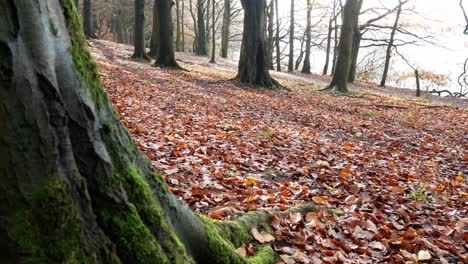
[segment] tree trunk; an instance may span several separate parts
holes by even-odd
[[[136,147],[127,130],[120,122],[103,89],[96,66],[91,60],[76,10],[71,0],[49,1],[11,0],[2,2],[2,15],[0,19],[0,106],[0,181],[0,263],[141,263],[274,263],[274,253],[270,245],[258,246],[256,257],[244,258],[234,250],[244,243],[254,243],[250,229],[268,222],[272,214],[260,211],[252,217],[242,217],[232,222],[221,222],[199,217],[177,199],[166,187],[161,176],[155,173],[150,163]],[[20,29],[20,25],[28,25],[28,30]]]
[[[270,0],[270,3],[268,7],[268,28],[267,49],[267,58],[268,68],[272,70],[274,69],[273,66],[273,56],[274,36],[274,0]]]
[[[150,42],[150,50],[148,54],[151,58],[157,59],[157,58],[159,51],[159,45],[160,41],[159,34],[160,36],[159,29],[159,17],[158,13],[157,0],[154,0],[153,8],[152,29],[152,34]]]
[[[353,27],[353,37],[352,50],[350,68],[348,78],[348,82],[353,83],[355,80],[357,68],[357,63],[360,47],[360,45],[362,37],[359,26],[359,15],[363,4],[363,0],[359,0],[358,7],[358,17],[355,19]]]
[[[278,6],[278,0],[273,0],[275,1],[276,25],[276,34],[275,38],[276,54],[276,65],[277,71],[281,71],[281,57],[279,33],[280,33],[279,15]]]
[[[135,0],[135,10],[134,42],[134,52],[132,58],[137,60],[148,61],[150,60],[146,53],[144,32],[145,18],[144,12],[145,8],[145,0]]]
[[[332,71],[331,75],[333,76],[333,74],[335,71],[336,64],[338,55],[338,46],[339,42],[338,35],[338,29],[339,29],[337,20],[338,14],[335,14],[334,19],[334,47],[333,52],[332,67]]]
[[[78,13],[80,12],[79,7],[79,0],[74,0],[75,6]]]
[[[311,44],[311,11],[313,7],[313,5],[311,2],[311,0],[307,0],[307,25],[305,31],[306,29],[306,40],[305,55],[302,73],[310,74],[311,72],[310,58]]]
[[[343,14],[343,19],[340,37],[340,40],[338,48],[339,52],[337,59],[332,81],[328,88],[335,88],[339,92],[346,93],[348,92],[347,85],[349,71],[351,60],[352,47],[354,27],[353,25],[355,24],[358,17],[359,9],[359,0],[347,0],[344,7]]]
[[[403,5],[401,0],[399,0],[399,5],[397,11],[396,16],[388,44],[386,53],[385,64],[383,73],[382,78],[380,84],[381,87],[385,87],[390,64],[392,49],[393,49],[394,40],[396,32],[396,30],[398,27],[399,20],[402,9],[402,5]]]
[[[205,29],[206,35],[205,40],[206,38],[207,52],[208,50],[209,52],[211,43],[210,44],[211,34],[210,30],[211,8],[211,0],[205,0],[206,5],[205,14],[205,18],[206,24]]]
[[[182,0],[181,20],[181,51],[184,52],[185,52],[185,0]]]
[[[323,75],[327,75],[329,64],[331,48],[331,40],[333,29],[333,16],[331,16],[329,21],[328,30],[327,40],[326,53],[326,58],[324,68],[322,74]]]
[[[216,43],[215,21],[215,0],[212,0],[212,51],[210,63],[216,63],[215,59],[216,53]]]
[[[244,25],[238,75],[237,77],[241,82],[250,84],[256,86],[261,86],[267,88],[278,88],[279,86],[277,82],[270,77],[266,57],[266,16],[265,14],[266,0],[258,0],[254,1],[248,0],[241,0],[242,6],[244,10]]]
[[[192,46],[192,50],[195,52],[196,52],[198,44],[198,32],[197,19],[193,10],[193,5],[192,0],[189,0],[189,10],[193,21],[194,33],[194,38]]]
[[[228,56],[229,42],[230,31],[231,15],[231,0],[224,0],[224,5],[223,22],[222,26],[221,47],[221,57],[223,58],[227,58]]]
[[[196,54],[199,55],[207,55],[206,38],[205,26],[204,15],[204,2],[209,0],[197,0],[197,14],[198,12],[197,23],[198,30],[197,39],[197,47]]]
[[[87,38],[96,38],[95,34],[94,36],[92,21],[92,9],[91,0],[83,0],[83,27],[84,33]]]
[[[176,51],[181,51],[181,24],[180,5],[180,0],[175,0],[176,8]]]
[[[289,55],[288,70],[289,72],[293,72],[294,68],[294,28],[295,30],[294,22],[295,24],[294,17],[294,0],[291,0],[290,20],[289,39]]]
[[[156,0],[158,12],[159,32],[159,43],[158,56],[155,63],[155,66],[163,67],[180,68],[175,58],[174,43],[174,33],[172,19],[172,14],[171,9],[174,4],[172,0]]]

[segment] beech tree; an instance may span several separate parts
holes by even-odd
[[[330,84],[326,89],[333,89],[333,88],[337,91],[344,93],[348,92],[347,83],[351,60],[352,46],[354,30],[356,26],[359,10],[359,4],[360,0],[346,0],[343,10],[342,25],[339,43],[338,48],[338,55],[332,80]]]
[[[197,0],[197,31],[198,29],[197,36],[197,41],[196,54],[199,55],[207,55],[206,37],[205,22],[205,11],[204,7],[205,1],[210,1],[208,0]]]
[[[221,35],[221,57],[223,58],[227,58],[228,56],[229,40],[230,33],[231,13],[231,0],[224,0],[224,9],[222,26]]]
[[[290,18],[289,38],[289,53],[288,58],[289,56],[288,65],[288,70],[289,72],[293,72],[294,68],[294,29],[295,31],[294,22],[295,24],[294,15],[294,0],[289,0],[291,1]]]
[[[152,33],[150,41],[150,50],[148,54],[148,56],[152,57],[153,58],[157,58],[159,50],[159,34],[160,36],[159,29],[159,18],[157,4],[157,0],[154,0],[153,8],[152,25]]]
[[[164,67],[181,68],[176,61],[175,57],[174,42],[174,33],[172,19],[172,14],[171,10],[174,3],[172,0],[156,0],[157,5],[156,8],[158,13],[157,18],[158,18],[159,32],[159,40],[158,55],[154,66]]]
[[[121,124],[102,86],[97,67],[92,61],[73,0],[45,1],[16,0],[0,2],[0,56],[0,119],[0,179],[2,183],[0,187],[0,263],[239,263],[274,263],[274,252],[271,245],[257,245],[257,255],[249,258],[240,255],[234,250],[244,243],[255,243],[250,233],[251,228],[261,228],[268,224],[274,212],[259,211],[247,214],[234,221],[214,221],[196,214],[174,196],[165,185],[161,176],[154,171],[148,159],[139,151],[126,128]],[[304,213],[317,209],[311,205],[292,210]],[[262,1],[243,1],[247,11]],[[290,210],[280,214],[290,214]]]
[[[280,88],[279,84],[274,80],[271,77],[269,73],[266,52],[267,48],[266,37],[266,16],[265,12],[266,8],[266,0],[258,0],[254,1],[248,0],[241,0],[242,6],[244,10],[244,26],[240,57],[237,77],[240,82],[247,83],[256,86],[261,86],[267,88]]]
[[[92,9],[91,0],[83,0],[83,27],[84,33],[87,38],[96,38],[95,34],[94,33],[92,19]]]
[[[307,0],[307,25],[305,30],[306,30],[306,44],[305,50],[306,48],[304,62],[302,70],[302,73],[311,73],[310,57],[311,45],[311,11],[313,7],[313,2],[312,4],[311,0]]]
[[[132,58],[139,60],[149,61],[150,60],[146,53],[145,42],[145,32],[144,27],[145,21],[145,17],[144,13],[145,9],[145,0],[135,0],[135,14],[134,45],[134,52]]]

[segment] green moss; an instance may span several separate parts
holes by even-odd
[[[12,219],[13,221],[9,231],[10,235],[17,244],[20,253],[22,257],[21,262],[26,263],[96,263],[97,259],[96,255],[84,234],[83,227],[83,220],[77,211],[77,207],[74,203],[67,185],[65,182],[57,177],[52,177],[50,180],[36,189],[26,198],[28,205],[18,210]]]
[[[212,220],[205,217],[201,217],[205,225],[205,230],[208,242],[209,248],[207,253],[211,256],[216,256],[217,263],[242,264],[263,264],[274,263],[275,257],[275,253],[270,245],[262,245],[257,247],[257,254],[253,257],[247,258],[240,255],[234,250],[245,243],[254,242],[247,227],[235,222],[227,221],[228,222]]]
[[[90,93],[92,98],[97,105],[104,106],[109,102],[106,94],[103,88],[97,66],[94,62],[87,48],[87,43],[83,31],[81,21],[76,10],[73,0],[59,0],[63,9],[68,31],[69,31],[71,42],[69,49],[72,55],[75,66],[80,75],[82,81]]]

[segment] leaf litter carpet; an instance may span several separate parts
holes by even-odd
[[[207,64],[208,58],[178,53],[182,66],[191,72],[162,69],[130,60],[133,47],[94,40],[91,44],[93,54],[100,67],[105,87],[122,120],[154,166],[164,177],[170,189],[196,211],[216,219],[233,219],[236,215],[255,210],[284,210],[290,207],[312,203],[326,209],[304,215],[292,213],[286,217],[274,216],[272,220],[273,236],[252,230],[258,242],[271,243],[279,256],[278,263],[468,263],[467,248],[468,236],[467,197],[468,153],[468,116],[466,109],[429,104],[423,101],[366,93],[358,97],[347,97],[315,92],[306,84],[288,79],[277,79],[290,88],[291,92],[257,90],[228,80],[236,75],[235,63]],[[255,246],[248,244],[237,249],[241,255],[255,255]]]

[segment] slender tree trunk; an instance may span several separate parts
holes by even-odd
[[[329,21],[328,30],[327,40],[326,51],[326,58],[324,68],[322,74],[323,75],[327,75],[329,64],[331,48],[331,42],[333,30],[333,16],[331,16]]]
[[[83,0],[83,27],[84,33],[87,38],[96,38],[96,37],[93,31],[92,14],[92,7],[91,0]]]
[[[274,0],[270,0],[270,3],[268,7],[268,28],[267,49],[267,56],[268,68],[272,70],[274,69],[273,66],[273,57],[274,37]]]
[[[174,4],[172,0],[156,0],[158,12],[159,32],[159,43],[158,56],[155,63],[155,66],[163,67],[180,68],[175,58],[174,43],[174,34],[171,9]]]
[[[348,79],[349,82],[352,83],[355,81],[357,68],[357,63],[360,47],[360,45],[362,37],[359,27],[359,14],[363,4],[363,0],[359,0],[358,7],[358,18],[354,21],[353,30],[353,41],[352,48],[351,61]]]
[[[347,85],[349,70],[351,61],[352,45],[353,39],[354,25],[358,19],[359,7],[359,0],[347,0],[344,7],[343,14],[343,19],[339,46],[338,48],[339,52],[333,77],[331,84],[330,83],[329,88],[335,88],[337,91],[345,93],[348,92]]]
[[[205,25],[206,33],[206,38],[205,36],[206,41],[207,51],[210,51],[211,41],[210,43],[211,35],[210,27],[211,15],[211,0],[205,0],[206,4],[205,14],[205,18],[206,26]]]
[[[198,12],[197,23],[198,30],[197,39],[197,47],[196,54],[199,55],[207,55],[206,38],[205,26],[204,15],[205,14],[204,9],[204,2],[210,0],[197,0],[197,14]]]
[[[294,15],[294,0],[291,0],[290,20],[289,37],[289,55],[288,70],[289,72],[293,72],[294,68],[294,33],[295,27],[294,22],[295,24]]]
[[[279,15],[278,6],[278,0],[273,0],[275,1],[276,25],[276,34],[275,38],[276,54],[276,65],[277,71],[281,71],[281,57],[279,33],[280,33]]]
[[[383,88],[386,84],[390,63],[392,52],[396,30],[398,27],[400,16],[402,9],[402,2],[403,1],[399,0],[399,4],[396,15],[393,27],[391,33],[387,48],[384,69],[382,77],[380,84]]]
[[[312,4],[311,0],[307,0],[307,25],[305,31],[306,29],[306,42],[304,63],[303,66],[302,73],[310,74],[311,72],[310,58],[311,46],[311,11],[313,7],[313,2]]]
[[[184,52],[185,52],[185,0],[182,0],[181,20],[181,43],[181,51]]]
[[[228,56],[229,42],[230,33],[231,13],[231,1],[233,0],[224,0],[224,6],[223,21],[222,28],[221,53],[221,57],[223,58],[227,58]]]
[[[144,32],[145,18],[144,12],[145,8],[145,0],[135,0],[135,16],[134,39],[134,52],[131,58],[138,60],[148,61],[150,60],[146,53],[145,40]]]
[[[180,1],[182,0],[175,0],[176,8],[176,51],[181,51],[181,23],[180,6]]]
[[[215,24],[215,0],[212,0],[212,51],[210,63],[216,63],[215,59],[216,53],[216,34],[215,29],[216,31]]]
[[[197,18],[194,11],[193,10],[193,5],[192,0],[189,0],[189,10],[193,21],[194,33],[195,35],[192,47],[192,49],[195,53],[196,52],[198,44],[198,31]],[[198,5],[198,2],[197,3]]]
[[[337,19],[338,16],[336,15],[334,19],[334,47],[333,51],[332,70],[332,76],[335,71],[335,70],[338,54],[338,46],[339,42],[338,35],[339,29]]]
[[[150,50],[148,54],[151,58],[157,59],[157,58],[159,51],[159,44],[160,40],[159,34],[160,36],[159,29],[159,18],[157,4],[157,0],[154,0],[153,5],[152,29],[152,33],[150,43]]]
[[[268,69],[266,54],[266,17],[265,12],[266,4],[266,0],[258,0],[254,1],[248,0],[241,0],[242,6],[244,10],[244,26],[239,66],[238,78],[241,82],[250,84],[256,86],[261,86],[267,88],[278,88],[279,86],[277,82],[271,78]]]

